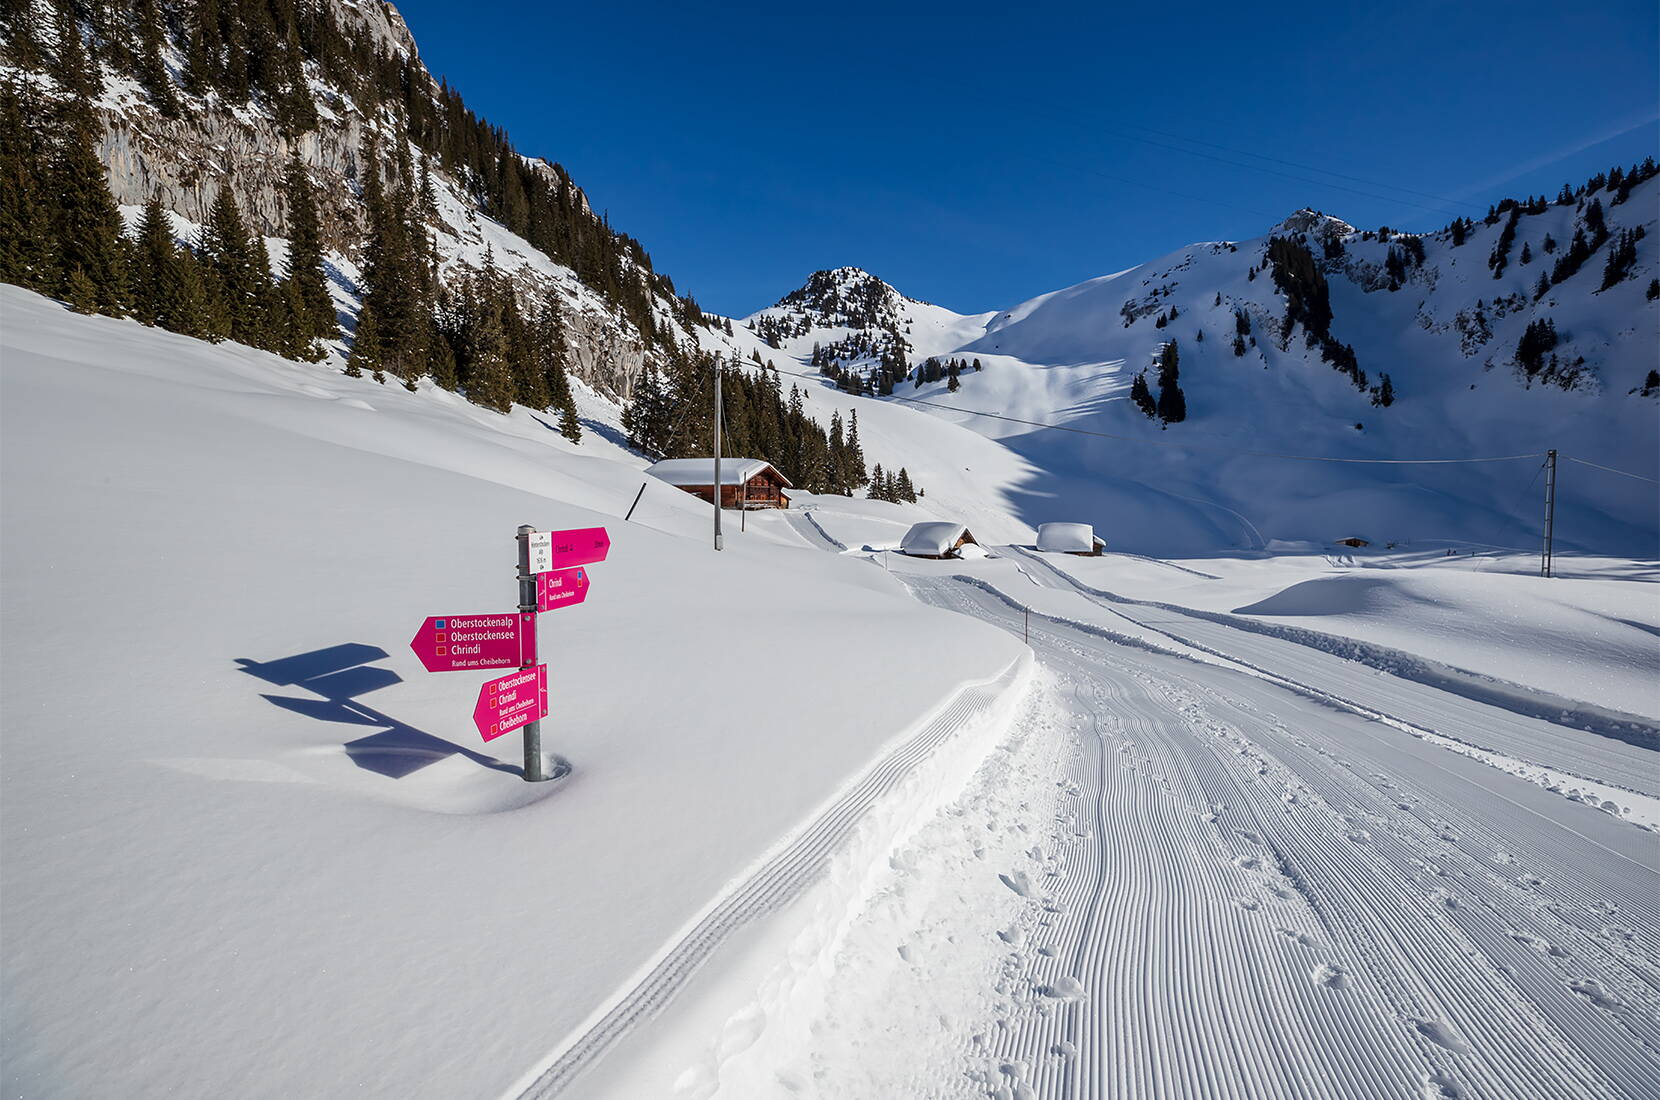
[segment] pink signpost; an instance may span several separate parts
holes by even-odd
[[[473,716],[476,726],[486,742],[523,727],[546,716],[548,712],[547,691],[547,665],[540,664],[530,669],[524,669],[481,685]]]
[[[603,527],[561,531],[528,533],[528,572],[536,574],[603,561],[607,556],[610,544],[609,536]]]
[[[460,671],[529,666],[537,661],[535,614],[510,612],[500,614],[429,617],[409,644],[428,671]]]
[[[611,541],[604,527],[541,533],[526,524],[518,529],[518,611],[491,615],[436,616],[427,618],[409,645],[428,670],[433,672],[517,668],[515,672],[482,685],[474,711],[474,721],[486,743],[514,730],[523,730],[524,778],[527,782],[547,781],[569,773],[569,764],[556,757],[551,761],[541,751],[540,720],[548,714],[546,664],[538,663],[537,614],[585,601],[590,584],[585,565],[606,559]]]
[[[537,612],[546,612],[565,606],[582,603],[586,599],[589,583],[586,568],[565,569],[537,574]]]

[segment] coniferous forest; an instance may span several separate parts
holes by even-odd
[[[520,157],[504,131],[471,113],[459,93],[361,26],[341,20],[334,5],[283,0],[0,0],[4,58],[27,77],[0,85],[0,279],[59,298],[81,312],[123,317],[209,341],[233,341],[299,361],[321,362],[330,343],[350,334],[345,374],[416,388],[422,378],[499,412],[518,405],[555,414],[558,430],[574,443],[582,434],[569,380],[569,347],[556,291],[538,299],[487,253],[480,267],[440,277],[432,230],[438,218],[434,171],[460,182],[480,211],[567,267],[642,339],[649,364],[628,413],[630,439],[646,453],[663,456],[707,453],[715,358],[679,338],[674,325],[729,328],[654,270],[645,248],[594,213],[562,167]],[[290,154],[281,191],[287,254],[274,266],[260,227],[240,208],[230,179],[219,180],[203,225],[182,240],[173,217],[154,193],[131,231],[124,225],[101,162],[99,104],[107,74],[132,76],[157,114],[172,120],[211,108],[249,106],[269,114],[289,142],[323,125],[310,80],[340,89],[374,125],[364,125],[353,182],[362,213],[355,235],[359,271],[355,328],[330,296],[316,183],[299,157]],[[777,392],[776,377],[726,367],[730,447],[766,456],[802,488],[849,494],[870,483],[854,424],[823,426]],[[176,83],[163,54],[184,58]]]

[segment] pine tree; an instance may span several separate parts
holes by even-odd
[[[907,469],[902,466],[899,472],[895,495],[897,499],[904,502],[913,503],[917,502],[917,494]]]
[[[49,168],[47,194],[51,198],[52,228],[61,288],[67,294],[70,276],[76,272],[85,283],[74,288],[84,303],[89,285],[95,311],[118,317],[125,312],[126,287],[123,266],[123,224],[107,182],[104,166],[94,151],[96,125],[88,102],[75,99],[62,107],[59,119],[59,136]],[[71,30],[70,41],[78,43],[80,38]]]
[[[301,308],[299,315],[305,335],[327,341],[339,338],[338,322],[327,284],[314,191],[307,172],[296,151],[291,155],[285,175],[284,194],[287,211],[289,245],[284,279],[295,283]]]
[[[272,325],[268,310],[274,291],[268,258],[263,243],[247,228],[227,178],[222,181],[200,235],[197,254],[215,274],[229,325],[229,338],[252,347],[277,348],[281,342],[272,339]]]
[[[53,241],[48,230],[48,209],[43,192],[46,151],[42,135],[26,122],[24,108],[12,86],[0,87],[0,280],[39,291],[51,287],[54,281]],[[38,117],[32,108],[28,117]]]
[[[359,311],[356,329],[344,373],[352,378],[361,377],[366,369],[378,374],[380,370],[379,354],[380,350],[379,327],[378,318],[366,303]]]
[[[1159,359],[1159,379],[1160,391],[1157,404],[1159,418],[1167,425],[1185,420],[1186,413],[1185,398],[1179,386],[1179,354],[1176,341],[1172,340],[1162,347]]]
[[[151,103],[164,118],[178,118],[181,113],[180,105],[161,55],[164,28],[155,0],[139,0],[133,15],[139,24],[141,45],[137,57],[136,74]]]
[[[1132,381],[1130,396],[1133,403],[1144,415],[1151,419],[1157,416],[1157,406],[1148,386],[1144,371],[1136,374]]]

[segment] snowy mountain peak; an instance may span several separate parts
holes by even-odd
[[[1346,236],[1355,232],[1356,228],[1340,219],[1309,208],[1301,208],[1270,229],[1269,235],[1288,234],[1302,234],[1312,236],[1322,240]]]
[[[814,316],[825,327],[843,327],[861,329],[884,327],[897,317],[906,298],[880,278],[858,267],[846,266],[814,272],[801,287],[787,294],[777,303],[777,307],[789,307]]]

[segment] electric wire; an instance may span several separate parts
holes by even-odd
[[[1618,475],[1656,484],[1660,484],[1660,479],[1601,465],[1596,463],[1566,455],[1559,456],[1568,461]]]

